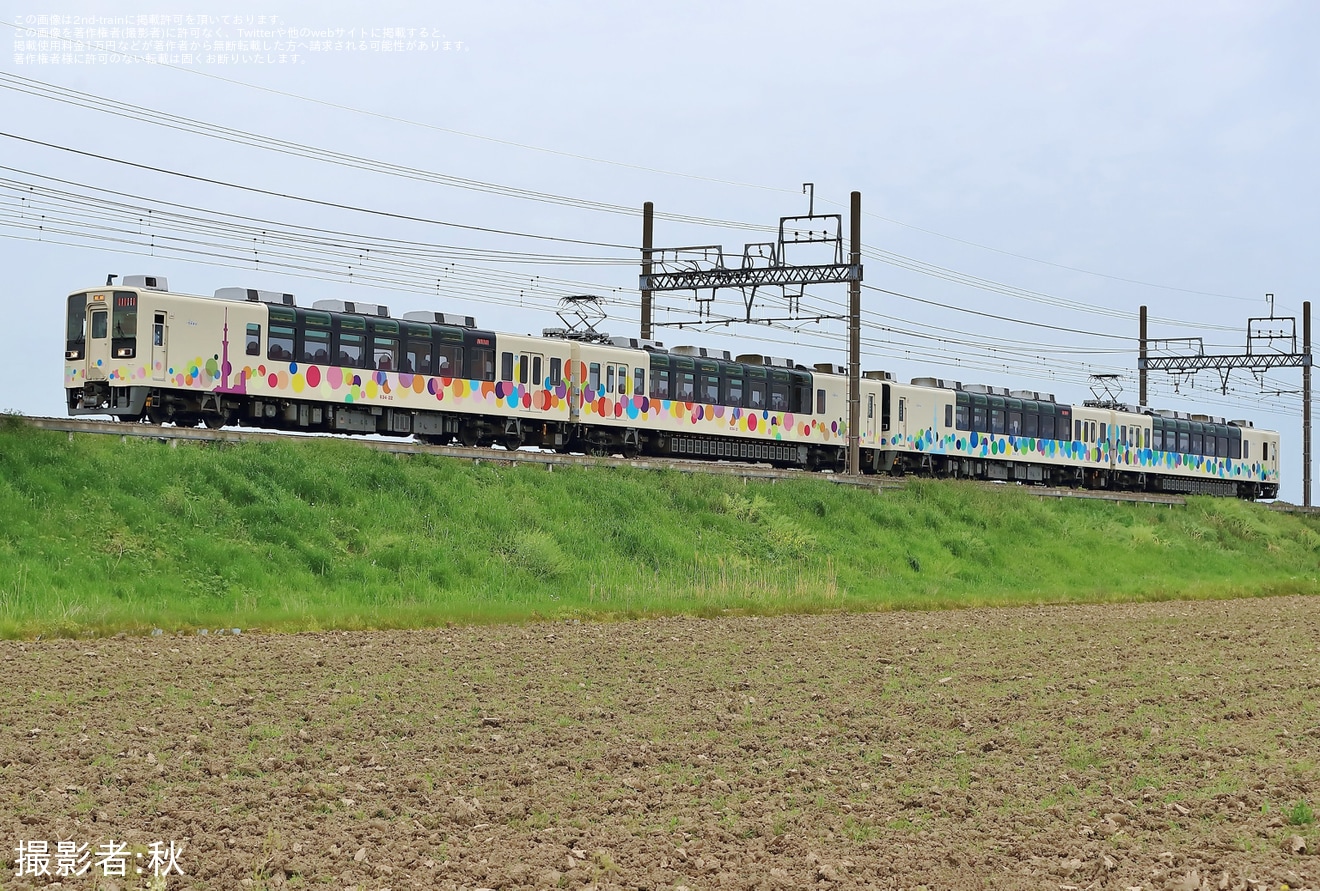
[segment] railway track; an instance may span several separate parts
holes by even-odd
[[[500,465],[537,464],[552,470],[556,467],[621,467],[654,470],[663,469],[765,480],[821,480],[879,491],[902,489],[906,484],[903,478],[865,476],[860,478],[837,474],[775,468],[766,465],[724,461],[697,461],[674,459],[607,457],[555,453],[528,449],[509,452],[497,449],[442,446],[375,438],[296,434],[242,429],[213,430],[200,427],[176,427],[118,422],[25,416],[22,420],[33,428],[67,433],[71,439],[74,434],[107,435],[155,439],[176,447],[179,442],[241,443],[264,442],[286,442],[292,439],[332,439],[352,442],[363,447],[392,454],[440,456]],[[1147,493],[1093,491],[1028,486],[1018,489],[1041,498],[1069,498],[1182,506],[1187,503],[1182,496]],[[1270,505],[1279,510],[1316,513],[1316,509],[1286,505]],[[995,488],[1006,484],[977,482],[973,484]]]

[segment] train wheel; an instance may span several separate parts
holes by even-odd
[[[480,439],[479,432],[474,423],[466,422],[461,425],[458,438],[460,443],[467,448],[472,448],[477,446]]]
[[[203,417],[203,422],[206,427],[213,430],[223,428],[228,422],[228,416],[225,414],[220,414],[214,415],[208,414]]]
[[[515,451],[521,448],[524,443],[524,437],[519,433],[515,434],[507,434],[499,440],[503,446],[509,451]]]

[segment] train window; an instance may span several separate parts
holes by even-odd
[[[770,410],[780,412],[788,410],[788,389],[786,384],[776,381],[771,383],[770,398]]]
[[[443,377],[458,378],[463,376],[463,356],[464,348],[458,344],[440,344],[438,355],[438,367],[435,372]],[[475,353],[478,358],[483,352],[489,357],[487,362],[493,362],[493,352],[489,351],[476,350]]]
[[[987,415],[987,410],[984,406],[978,405],[973,406],[972,430],[978,432],[988,432]]]
[[[67,322],[67,335],[66,339],[69,344],[84,343],[86,335],[86,294],[81,293],[73,295],[68,298]]]
[[[1185,431],[1178,431],[1178,451],[1185,454],[1189,452],[1190,446],[1190,433]]]
[[[817,389],[816,394],[816,414],[824,414],[826,410],[826,395],[824,389]],[[900,402],[900,412],[902,409],[902,405]]]
[[[628,395],[628,370],[627,366],[618,366],[616,378],[617,386],[617,391],[619,395]]]
[[[422,341],[408,340],[406,344],[404,357],[401,363],[401,371],[419,374],[428,375],[433,374],[430,349],[430,344]]]
[[[94,310],[92,316],[92,337],[95,339],[102,339],[106,337],[108,332],[108,311],[102,310]]]
[[[808,376],[805,382],[799,382],[799,385],[794,388],[793,393],[796,400],[796,404],[789,406],[792,411],[807,414],[812,413],[812,403],[811,392],[812,390],[809,377]]]
[[[1152,449],[1159,451],[1164,451],[1164,431],[1162,427],[1157,424],[1152,428]]]
[[[1082,441],[1082,422],[1079,420],[1075,420],[1075,431],[1074,440],[1078,441]]]
[[[364,335],[340,333],[339,338],[339,347],[338,360],[341,365],[353,367],[360,367],[363,359],[364,351]],[[274,328],[272,327],[270,336],[274,337]]]
[[[589,366],[588,383],[588,388],[593,392],[593,397],[600,394],[601,376],[601,367],[599,363],[591,363]]]
[[[1007,432],[1013,436],[1021,435],[1023,422],[1022,412],[1018,411],[1010,411],[1008,414],[1008,421]]]
[[[1222,458],[1225,457],[1229,457],[1229,441],[1227,436],[1219,436],[1217,439],[1217,456]]]
[[[267,354],[269,359],[279,361],[294,361],[294,331],[292,327],[271,325],[270,329]]]
[[[391,338],[375,338],[373,345],[373,360],[375,369],[383,371],[392,371],[397,369],[398,361],[398,340]]]
[[[1208,434],[1204,436],[1204,455],[1211,457],[1216,457],[1216,437],[1212,435]]]
[[[655,368],[652,370],[651,383],[651,397],[659,399],[670,399],[670,370],[667,368]]]
[[[1029,438],[1034,438],[1038,437],[1040,416],[1033,412],[1027,412],[1022,414],[1022,435]]]
[[[1108,425],[1100,422],[1099,427],[1099,434],[1097,442],[1104,442],[1108,440]]]
[[[543,375],[543,359],[540,355],[532,356],[531,381],[535,387],[544,387],[545,383]]]
[[[1263,442],[1261,449],[1261,461],[1263,462],[1268,461],[1269,457],[1269,442]]]
[[[549,362],[550,382],[550,387],[557,387],[561,385],[563,381],[562,372],[562,362],[560,358],[556,357],[552,357]]]
[[[324,330],[308,329],[304,333],[301,361],[307,363],[325,363],[329,362],[330,332]]]
[[[615,366],[609,365],[606,369],[606,377],[605,392],[609,393],[613,393],[615,385]]]
[[[514,357],[512,352],[501,352],[500,381],[512,382],[514,379]]]
[[[495,355],[493,349],[477,347],[472,352],[472,365],[471,370],[473,379],[488,381],[493,381],[495,377]]]
[[[1202,454],[1204,445],[1202,432],[1193,432],[1190,436],[1190,453],[1195,454]]]
[[[954,425],[954,408],[953,404],[945,404],[945,413],[944,426],[951,429]]]
[[[1120,425],[1119,429],[1118,440],[1121,444],[1129,444],[1127,436],[1127,429],[1126,425]]]
[[[1250,444],[1249,440],[1243,440],[1241,448],[1241,458],[1245,460],[1250,460]]]
[[[1042,414],[1039,418],[1039,425],[1038,438],[1049,440],[1056,439],[1056,419],[1054,415],[1050,414]]]
[[[115,292],[113,309],[114,315],[113,325],[115,338],[136,338],[138,294],[132,292]]]
[[[529,380],[530,364],[527,356],[519,355],[516,362],[518,382],[525,385]]]
[[[633,396],[640,396],[645,395],[646,391],[645,378],[645,369],[641,367],[634,367],[633,372],[634,379]]]
[[[955,423],[956,429],[965,431],[971,429],[970,406],[963,398],[960,393],[955,409]]]
[[[1000,408],[992,408],[990,412],[990,432],[993,434],[1003,434],[1005,431],[1006,423],[1005,410]]]
[[[741,407],[743,403],[743,397],[744,381],[740,374],[732,372],[725,378],[721,404],[736,407]]]
[[[682,401],[689,402],[693,401],[695,396],[695,374],[692,372],[682,372],[678,381],[678,389],[677,398]]]
[[[707,403],[712,404],[718,403],[719,399],[719,377],[715,374],[707,374],[703,375],[702,396],[703,400]]]
[[[260,355],[261,324],[250,323],[246,325],[246,342],[245,351],[246,355]]]
[[[764,409],[766,403],[767,385],[764,380],[752,380],[748,389],[748,407],[755,409]]]

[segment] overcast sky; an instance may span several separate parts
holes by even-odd
[[[940,2],[652,4],[550,2],[317,4],[166,3],[9,4],[1,30],[0,249],[9,278],[0,343],[7,382],[0,409],[60,417],[63,297],[112,273],[165,275],[172,290],[202,294],[233,285],[294,292],[301,303],[334,297],[474,315],[484,327],[530,333],[561,324],[553,313],[561,296],[591,292],[605,297],[610,333],[636,335],[641,203],[710,225],[658,218],[656,246],[719,244],[738,255],[744,243],[772,240],[778,217],[808,212],[802,183],[814,182],[816,213],[847,213],[848,192],[861,191],[867,290],[863,367],[1047,391],[1074,403],[1089,397],[1089,374],[1122,374],[1123,398],[1136,402],[1137,307],[1150,306],[1152,337],[1202,337],[1208,352],[1242,352],[1248,317],[1269,316],[1268,291],[1279,315],[1298,315],[1311,290],[1317,211],[1317,6],[1301,2]],[[1255,421],[1283,432],[1285,499],[1301,500],[1300,370],[1255,378],[1237,372],[1225,398],[1211,372],[1180,383],[1152,374],[1151,405]],[[747,325],[659,330],[659,339],[789,356],[801,362],[847,361],[843,323],[828,320],[788,330]],[[847,302],[845,285],[810,290],[801,304],[826,316]],[[691,295],[660,297],[657,322],[693,321]],[[759,314],[784,316],[784,302],[762,295]],[[730,315],[740,295],[722,292],[713,314]],[[384,239],[406,242],[385,262]]]

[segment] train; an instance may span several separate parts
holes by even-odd
[[[158,424],[259,427],[288,430],[413,437],[419,442],[747,462],[835,472],[844,470],[848,451],[848,377],[841,366],[757,355],[560,330],[525,336],[483,329],[470,316],[428,311],[393,316],[384,305],[323,299],[302,307],[291,294],[244,288],[222,288],[209,297],[171,292],[164,277],[137,275],[68,295],[64,382],[68,413]],[[1020,484],[1273,499],[1279,488],[1279,435],[1245,421],[1119,405],[1069,404],[1048,393],[924,377],[903,384],[884,371],[868,371],[860,378],[860,461],[863,472],[996,480]]]

